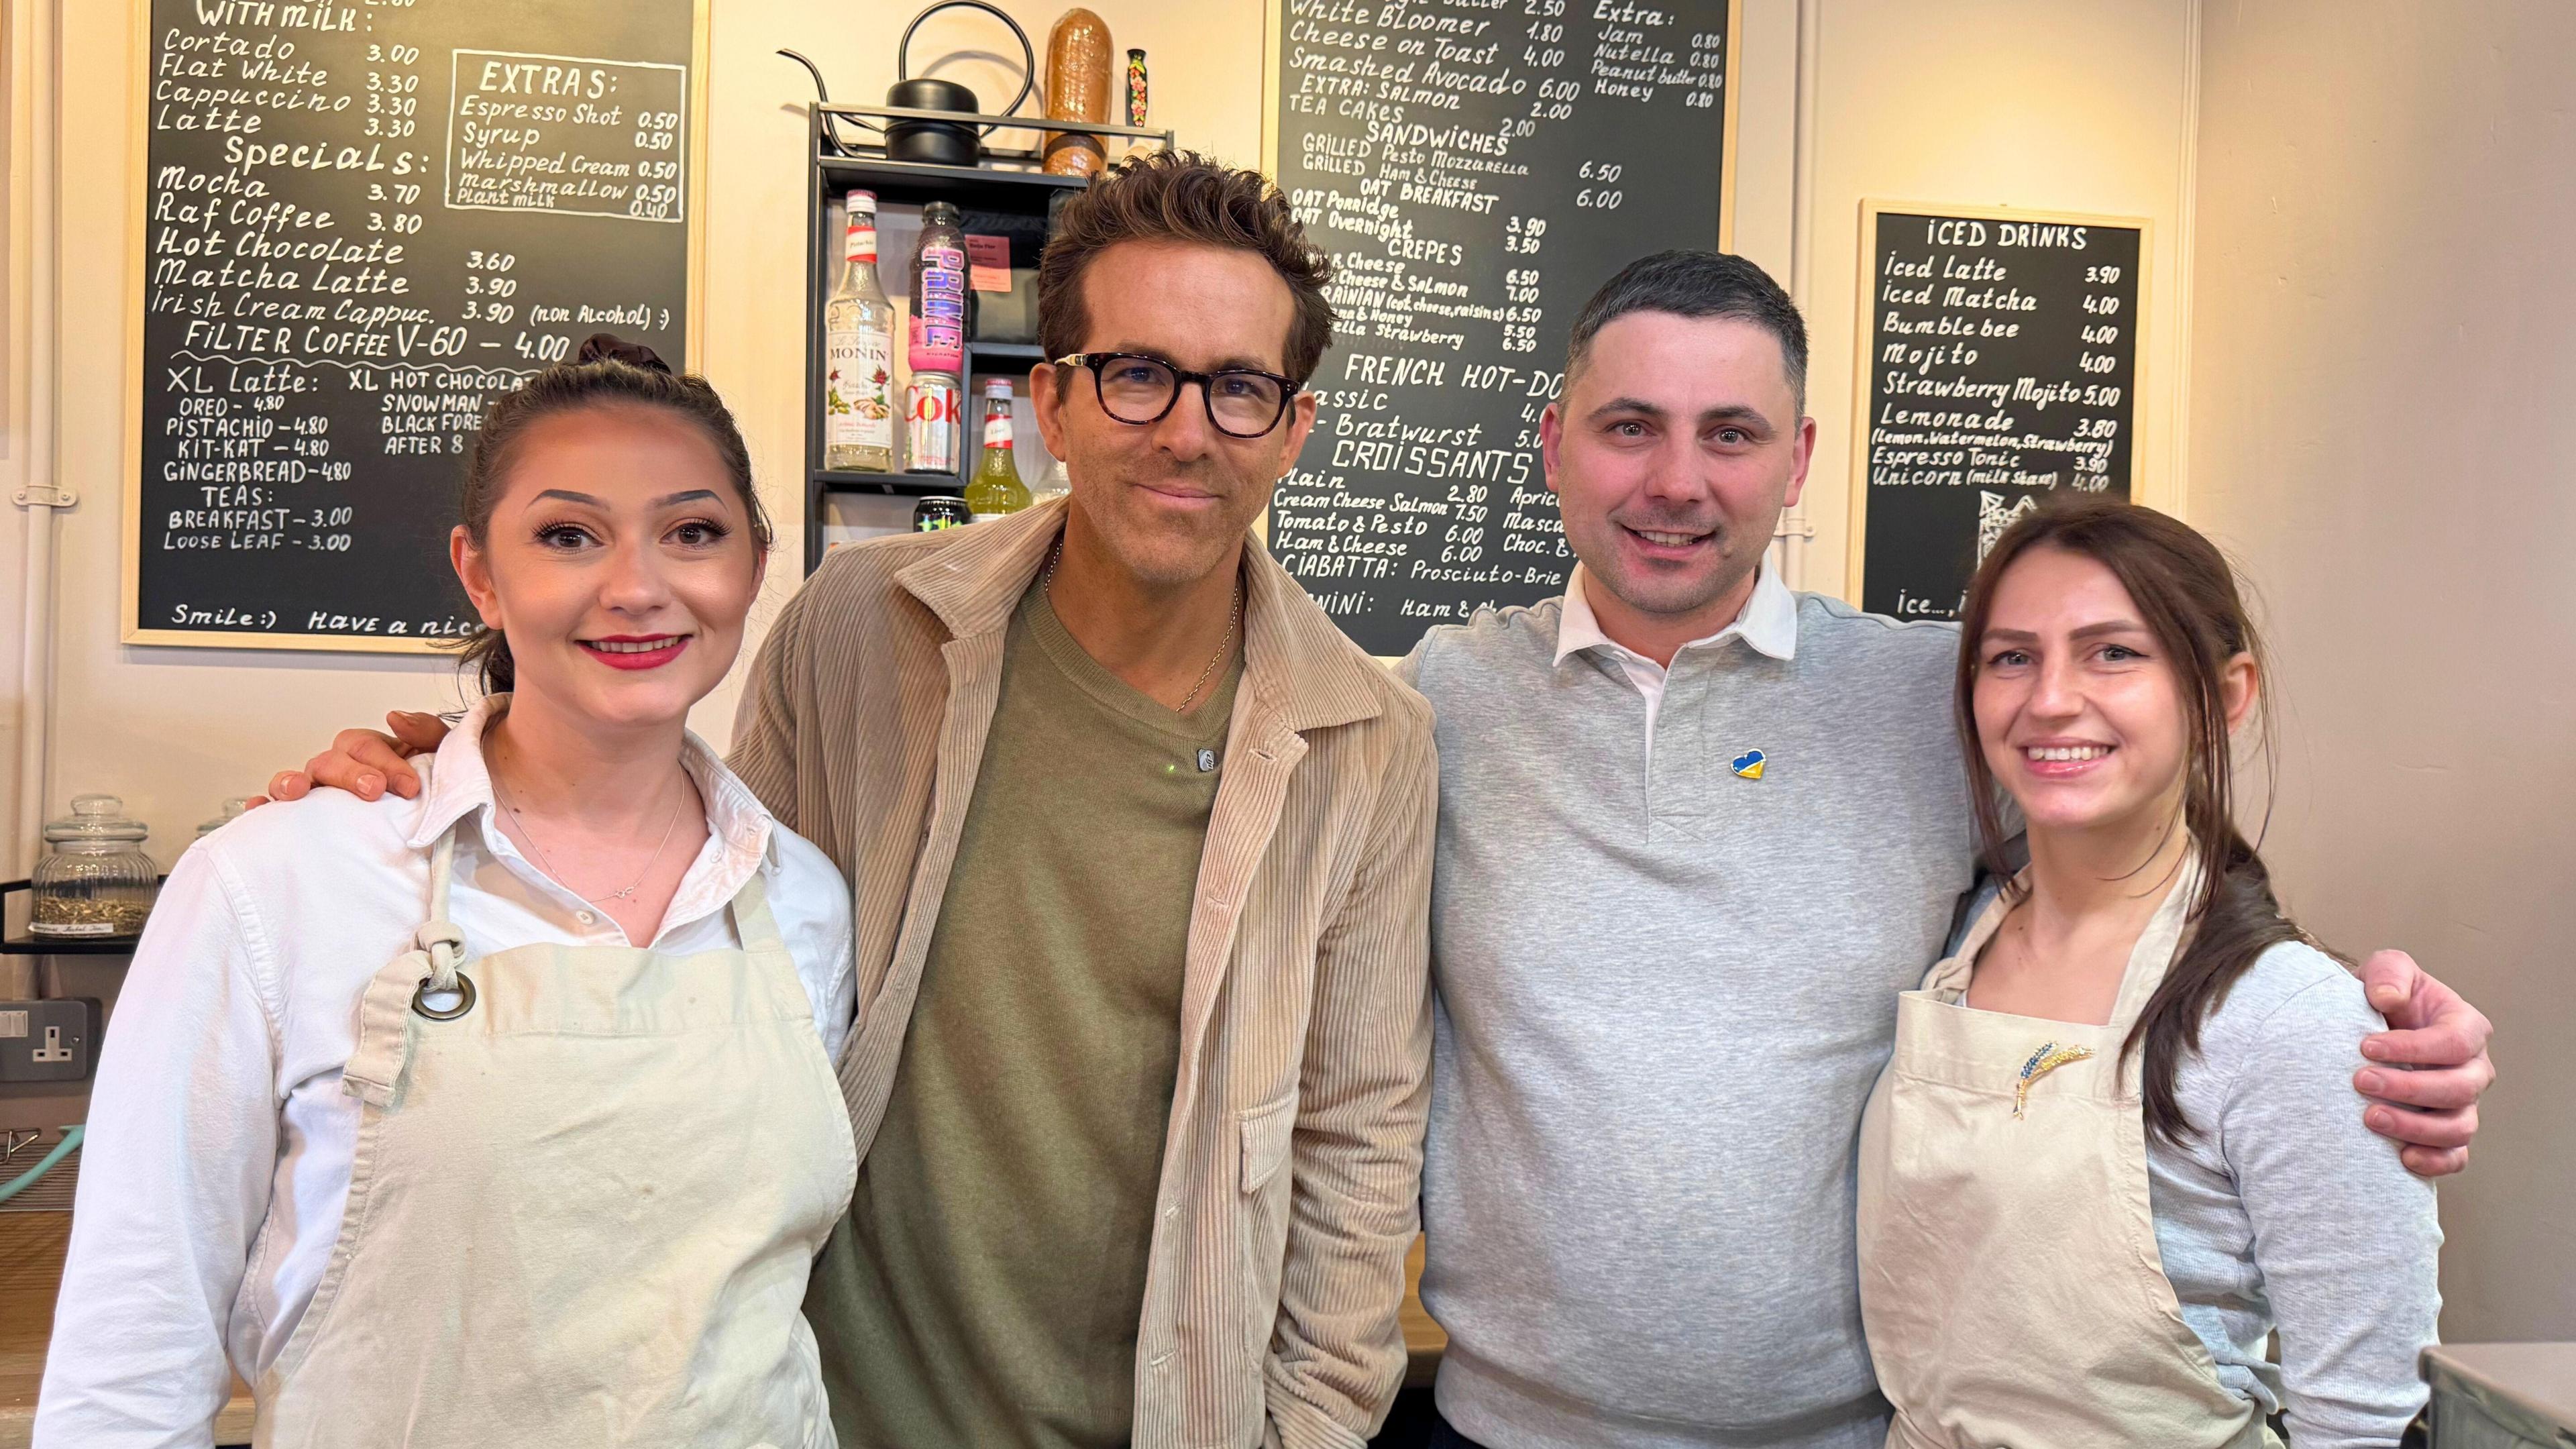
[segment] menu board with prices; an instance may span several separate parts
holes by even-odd
[[[2131,495],[2137,461],[2135,442],[2147,222],[2141,219],[1868,202],[1863,211],[1850,571],[1865,610],[1904,619],[1956,619],[1975,570],[2006,527],[2056,489]]]
[[[695,222],[689,179],[700,126],[701,0],[315,0],[151,0],[138,133],[144,173],[133,245],[137,370],[126,492],[124,638],[134,643],[414,651],[468,632],[477,622],[447,562],[466,453],[490,403],[601,331],[648,346],[678,369],[688,357]]]
[[[1628,262],[1661,249],[1725,247],[1733,185],[1734,5],[1719,0],[1271,0],[1273,174],[1334,266],[1335,341],[1314,376],[1318,424],[1269,511],[1269,548],[1349,634],[1374,655],[1404,654],[1430,625],[1464,621],[1480,606],[1527,604],[1561,592],[1573,562],[1541,465],[1538,419],[1561,390],[1571,322],[1585,301]]]

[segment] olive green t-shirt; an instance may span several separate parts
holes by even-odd
[[[1183,717],[1132,688],[1083,652],[1036,586],[1022,600],[1007,633],[998,702],[884,1118],[861,1169],[846,1235],[819,1261],[809,1301],[842,1444],[872,1449],[1109,1449],[1130,1439],[1135,1354],[1166,1126],[1175,1087],[1187,926],[1240,664],[1229,663],[1207,699]]]

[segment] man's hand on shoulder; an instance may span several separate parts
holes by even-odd
[[[2363,1039],[2361,1050],[2372,1063],[2356,1072],[2355,1088],[2371,1101],[2364,1118],[2371,1130],[2399,1142],[2405,1166],[2428,1179],[2458,1172],[2466,1166],[2469,1146],[2478,1128],[2478,1101],[2497,1075],[2487,1052],[2492,1023],[2478,1010],[2400,951],[2382,950],[2368,959],[2360,973],[2370,1005],[2385,1018],[2390,1029]]]
[[[253,798],[253,806],[273,800],[290,801],[303,798],[318,786],[342,789],[369,801],[379,798],[389,789],[401,798],[417,797],[421,779],[408,761],[410,756],[433,753],[450,729],[437,715],[395,710],[386,716],[390,733],[355,728],[339,732],[328,750],[312,758],[302,770],[281,771],[271,778],[266,796]]]

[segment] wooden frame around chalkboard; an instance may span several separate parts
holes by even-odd
[[[1860,211],[1856,304],[1849,512],[1846,548],[1846,574],[1842,597],[1859,608],[1866,555],[1869,470],[1871,359],[1877,355],[1876,262],[1878,220],[1882,214],[2096,226],[2135,230],[2139,235],[2136,319],[2132,330],[2135,359],[2131,388],[2142,424],[2149,375],[2148,328],[2152,302],[2152,221],[2148,218],[1997,206],[1978,206],[1863,199]],[[2133,428],[2129,450],[2128,497],[2137,501],[2147,450],[2145,427]]]
[[[1740,45],[1741,15],[1748,0],[1728,0],[1725,30],[1725,55],[1719,189],[1719,226],[1715,246],[1722,252],[1732,252],[1738,171]],[[1281,77],[1281,21],[1287,0],[1265,0],[1263,11],[1263,91],[1261,121],[1261,154],[1265,173],[1275,177],[1279,168]]]
[[[273,634],[141,627],[140,617],[141,488],[146,284],[152,39],[151,0],[131,0],[134,82],[125,183],[137,189],[130,211],[127,257],[127,393],[122,454],[119,637],[126,644],[213,648],[403,654],[444,653],[438,641],[321,634]],[[689,100],[695,124],[689,141],[686,299],[683,305],[688,324],[684,370],[701,372],[704,358],[706,199],[711,0],[693,0]]]

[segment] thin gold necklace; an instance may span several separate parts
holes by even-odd
[[[643,881],[658,862],[675,830],[677,818],[690,793],[685,787],[677,798],[662,837],[651,857],[629,885],[602,896],[587,896],[571,885],[565,873],[555,866],[518,806],[501,795],[496,775],[491,777],[495,795],[517,823],[520,833],[535,850],[546,874],[587,902],[600,905],[612,900],[631,900]]]
[[[1216,669],[1229,655],[1233,638],[1240,623],[1244,602],[1244,589],[1239,574],[1233,592],[1229,624],[1217,650],[1175,712],[1186,715]],[[1048,555],[1042,587],[1049,605],[1053,609],[1052,584],[1057,562],[1063,550],[1060,537]]]

